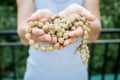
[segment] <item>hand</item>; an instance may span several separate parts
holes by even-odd
[[[83,7],[76,4],[73,4],[69,6],[61,12],[60,11],[59,15],[65,16],[63,17],[68,16],[72,14],[78,14],[82,16],[85,16],[87,20],[92,21],[96,20],[95,19],[95,16],[93,15],[87,10]],[[65,40],[64,44],[60,49],[64,48],[64,47],[76,42],[78,39],[78,37],[82,37],[83,35],[83,31],[81,27],[79,27],[75,30],[68,33],[70,34],[68,34],[70,37],[70,39]]]
[[[40,9],[38,10],[29,17],[27,21],[29,22],[34,21],[45,22],[49,20],[51,16],[55,15],[49,10],[47,9]],[[36,37],[34,37],[35,41],[40,42],[41,41],[45,43],[53,43],[57,41],[57,38],[55,37],[50,37],[50,35],[46,34],[45,33],[43,29],[40,29],[36,27],[35,26],[32,30],[32,34]]]
[[[68,16],[72,14],[78,14],[82,16],[84,16],[88,19],[86,20],[93,21],[95,20],[95,16],[89,11],[83,7],[77,4],[72,4],[65,9],[59,13],[59,15],[66,16]]]

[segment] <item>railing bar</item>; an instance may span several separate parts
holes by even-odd
[[[102,80],[105,80],[105,70],[107,62],[107,60],[108,48],[109,44],[107,43],[105,44],[104,57],[103,61],[102,74]]]
[[[0,43],[0,46],[21,46],[23,45],[19,42],[3,42],[5,43]]]
[[[117,80],[119,67],[120,61],[120,44],[119,42],[118,48],[118,52],[116,61],[115,70],[114,68],[115,72],[115,75],[114,80]]]
[[[14,76],[13,74],[13,79],[16,80],[16,76],[17,78],[16,73],[16,64],[15,60],[16,62],[15,53],[15,47],[11,46],[12,54],[12,60],[13,70]]]
[[[109,29],[105,28],[101,30],[101,33],[120,33],[120,28],[113,28]],[[3,30],[5,31],[0,31],[0,36],[7,35],[5,36],[12,35],[17,35],[17,31],[15,30]]]
[[[90,48],[91,52],[90,50],[90,56],[89,69],[89,73],[88,71],[89,76],[89,80],[91,80],[91,74],[92,76],[91,72],[93,68],[92,64],[93,66],[93,60],[94,48],[95,45],[93,44],[91,44]]]
[[[0,80],[2,80],[2,71],[0,66]]]
[[[109,29],[102,29],[101,31],[102,35],[104,33],[120,33],[120,28],[112,29],[113,28]]]
[[[89,42],[91,45],[91,43],[94,44],[102,44],[107,43],[109,44],[112,43],[110,44],[115,43],[120,43],[120,39],[115,39],[117,40],[98,40],[94,42]],[[19,46],[23,45],[19,42],[2,42],[1,44],[0,42],[0,46]]]
[[[0,36],[8,36],[13,35],[17,35],[17,31],[15,30],[3,30],[5,31],[0,31]]]
[[[116,39],[112,40],[98,40],[94,42],[90,42],[88,43],[97,44],[95,43],[100,44],[109,43],[107,44],[114,43],[120,43],[120,39]]]
[[[2,61],[0,58],[0,80],[2,80],[2,70],[1,65],[2,67],[1,63],[2,64],[1,60]]]

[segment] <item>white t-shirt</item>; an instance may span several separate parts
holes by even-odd
[[[39,50],[35,50],[33,46],[30,46],[29,51],[29,56],[27,60],[27,68],[25,73],[24,80],[88,80],[87,65],[84,65],[81,60],[80,55],[80,54],[78,51],[75,55],[74,53],[76,48],[80,43],[81,45],[81,40],[79,37],[79,40],[77,42],[66,47],[62,50],[55,50],[52,52],[42,52]],[[63,10],[71,4],[74,3],[78,3],[76,4],[82,5],[83,1],[84,0],[35,0],[35,6],[36,10],[41,9],[49,9],[54,12],[57,13],[58,13]],[[40,45],[44,45],[43,43]]]

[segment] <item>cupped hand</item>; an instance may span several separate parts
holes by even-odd
[[[95,16],[89,11],[83,7],[77,4],[72,4],[65,9],[58,14],[61,15],[65,17],[71,15],[72,14],[76,14],[86,17],[86,19],[90,21],[91,22],[95,20]],[[80,26],[75,30],[68,33],[70,34],[68,34],[70,38],[66,40],[65,41],[63,45],[63,47],[62,45],[60,49],[62,49],[67,46],[71,44],[76,42],[78,39],[78,37],[81,37],[81,39],[83,35],[83,31],[81,27]]]
[[[30,22],[37,21],[41,22],[45,22],[49,21],[50,17],[54,15],[55,14],[51,11],[47,9],[40,9],[38,10],[31,15],[28,19],[27,22],[28,20],[28,24]],[[34,37],[35,41],[39,42],[50,43],[54,43],[58,40],[57,39],[56,37],[52,37],[49,35],[44,33],[46,32],[42,29],[40,29],[36,27],[35,27],[33,28],[32,29],[32,34]]]

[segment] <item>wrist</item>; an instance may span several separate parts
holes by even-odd
[[[101,24],[100,20],[96,19],[95,21],[91,22],[90,29],[91,30],[89,35],[89,37],[90,35],[89,40],[94,42],[95,41],[98,39],[100,32],[101,28]]]
[[[28,45],[28,42],[24,35],[25,35],[26,31],[25,33],[25,27],[18,27],[17,32],[18,35],[21,43],[24,45]]]

